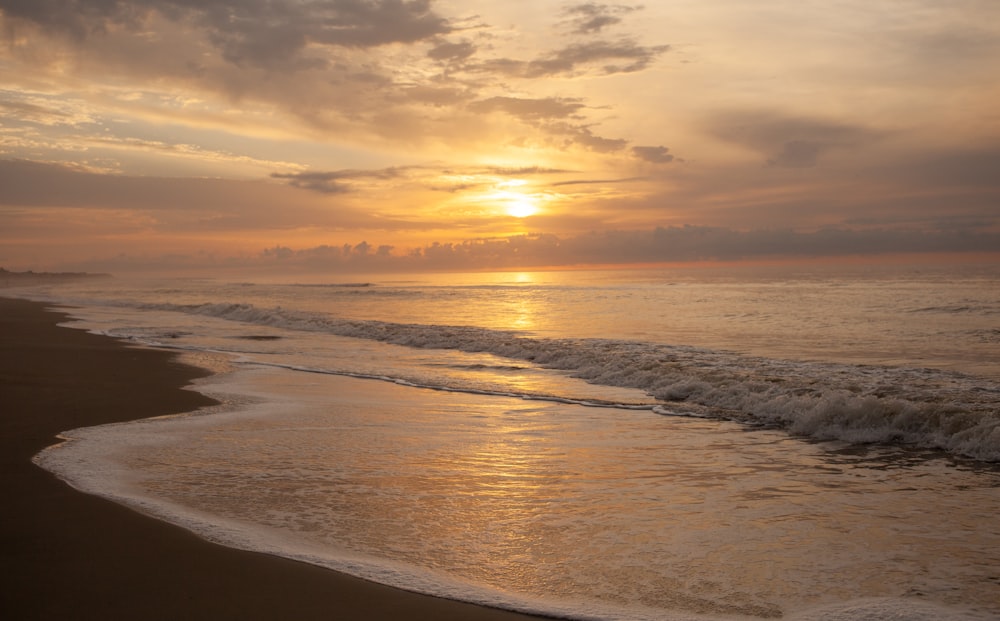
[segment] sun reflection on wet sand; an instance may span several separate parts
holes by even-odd
[[[1000,539],[966,514],[966,503],[1000,509],[994,488],[954,490],[956,471],[932,459],[890,473],[845,455],[832,461],[827,450],[774,431],[747,432],[732,423],[663,417],[647,411],[611,410],[465,394],[446,393],[345,378],[262,371],[239,390],[276,395],[288,390],[303,409],[281,400],[222,419],[203,417],[156,428],[154,445],[136,449],[127,460],[130,476],[142,476],[150,493],[208,513],[289,533],[313,554],[332,563],[345,551],[438,571],[510,594],[541,599],[585,600],[618,612],[628,608],[774,617],[793,609],[859,597],[893,597],[912,589],[956,605],[998,605],[994,585],[968,574],[974,567],[1000,566]],[[918,485],[936,492],[940,502],[930,513],[911,487]],[[882,570],[889,556],[895,571]]]

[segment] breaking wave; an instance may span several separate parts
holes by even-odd
[[[978,460],[1000,462],[1000,386],[986,379],[933,369],[780,360],[687,346],[676,346],[624,340],[531,338],[518,333],[465,326],[428,325],[340,319],[324,314],[242,304],[212,303],[195,305],[155,304],[143,308],[197,314],[257,325],[372,340],[414,348],[432,348],[486,353],[563,371],[594,384],[639,389],[660,402],[654,409],[663,414],[674,414],[691,407],[714,417],[777,428],[818,440],[838,440],[854,444],[889,443],[936,449]]]

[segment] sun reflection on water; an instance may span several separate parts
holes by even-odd
[[[992,515],[998,509],[994,486],[955,493],[955,479],[974,480],[931,460],[887,475],[882,469],[854,468],[848,479],[840,471],[857,461],[848,456],[837,463],[819,446],[803,443],[776,431],[747,432],[732,424],[465,394],[420,390],[374,382],[285,374],[257,375],[252,386],[293,390],[298,402],[312,401],[310,409],[288,412],[287,402],[267,416],[242,414],[213,423],[210,417],[191,418],[173,442],[164,442],[161,429],[153,446],[143,447],[128,470],[149,478],[162,469],[164,477],[143,485],[181,505],[287,532],[319,556],[349,552],[442,572],[505,592],[581,599],[614,611],[632,606],[701,613],[766,617],[780,616],[782,603],[819,604],[810,586],[824,580],[824,592],[841,597],[882,597],[905,588],[959,585],[948,601],[995,602],[995,585],[975,580],[976,567],[996,566],[1000,542],[967,507],[969,502]],[[939,500],[934,513],[924,510],[928,492]],[[927,575],[916,580],[912,571],[917,566]]]

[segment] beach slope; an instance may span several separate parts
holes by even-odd
[[[0,525],[0,618],[12,620],[45,619],[299,619],[407,619],[489,621],[528,619],[533,617],[405,592],[295,561],[213,545],[183,529],[148,517],[101,498],[78,492],[30,462],[33,455],[57,441],[56,434],[69,429],[187,411],[212,403],[206,396],[180,388],[204,372],[176,362],[169,352],[132,347],[113,339],[55,325],[66,316],[31,301],[0,298],[0,490],[3,500]]]

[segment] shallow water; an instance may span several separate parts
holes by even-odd
[[[41,455],[40,463],[82,488],[108,495],[232,545],[283,554],[410,589],[511,608],[582,618],[631,619],[737,618],[868,619],[1000,618],[1000,468],[1000,390],[996,348],[982,347],[1000,319],[1000,292],[990,271],[968,275],[907,274],[769,278],[669,278],[661,273],[545,275],[529,279],[373,283],[368,286],[303,286],[190,282],[35,293],[84,305],[76,312],[87,328],[185,351],[188,361],[224,371],[198,386],[224,403],[204,413],[73,432],[74,441]]]
[[[927,454],[896,449],[864,450],[804,442],[774,430],[748,431],[735,423],[413,388],[376,381],[266,369],[209,381],[199,388],[230,403],[227,413],[181,417],[79,431],[77,441],[47,454],[43,463],[86,489],[123,498],[231,544],[263,550],[286,549],[301,558],[407,588],[527,610],[609,618],[682,618],[686,615],[774,617],[864,598],[887,598],[898,612],[927,601],[946,606],[955,617],[978,610],[984,619],[1000,611],[1000,535],[994,521],[1000,510],[1000,473]]]

